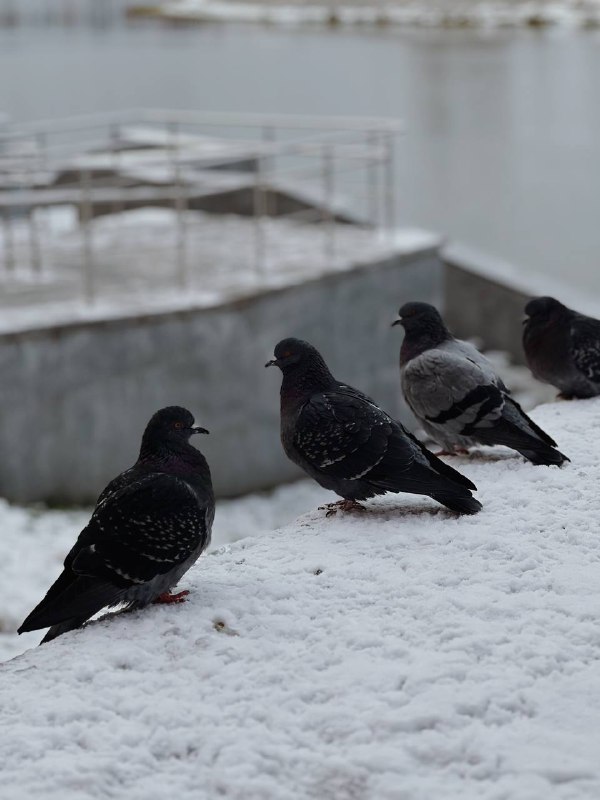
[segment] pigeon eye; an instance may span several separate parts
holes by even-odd
[[[182,429],[183,427],[183,423],[179,421],[174,423],[174,428],[177,429]]]
[[[284,358],[287,358],[293,355],[294,354],[290,351],[286,351],[283,355]]]

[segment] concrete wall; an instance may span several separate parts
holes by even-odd
[[[548,295],[556,297],[567,305],[589,315],[600,317],[600,305],[596,297],[578,287],[547,275],[534,273],[460,243],[453,243],[441,249],[441,258],[444,264],[444,313],[446,321],[454,334],[462,338],[478,337],[484,349],[498,349],[508,352],[515,363],[525,363],[522,345],[522,323],[526,302],[533,297]]]
[[[450,257],[445,260],[444,283],[444,315],[446,323],[455,336],[468,339],[478,337],[483,349],[493,349],[507,351],[515,363],[525,363],[522,345],[522,320],[524,316],[524,306],[530,297],[528,293],[497,281],[486,275],[478,274],[467,265]]]
[[[0,496],[19,502],[91,503],[108,480],[135,461],[142,431],[153,411],[170,404],[186,405],[212,434],[199,442],[212,467],[217,493],[230,496],[275,485],[298,475],[295,468],[284,458],[279,441],[279,370],[263,368],[277,341],[290,334],[305,338],[319,347],[336,375],[370,393],[390,412],[399,413],[400,395],[397,363],[401,332],[389,327],[400,304],[414,298],[441,304],[442,265],[435,250],[431,249],[323,277],[297,286],[267,292],[216,307],[142,317],[85,323],[0,336]]]

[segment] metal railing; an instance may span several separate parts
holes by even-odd
[[[40,210],[65,205],[77,210],[80,242],[78,275],[70,275],[71,284],[78,283],[80,296],[91,304],[101,292],[102,277],[97,266],[100,248],[94,237],[96,217],[148,206],[162,206],[174,211],[174,238],[170,245],[176,284],[182,292],[190,288],[189,225],[191,210],[245,214],[254,231],[251,252],[240,253],[240,268],[266,273],[269,260],[269,243],[265,221],[274,216],[313,226],[322,234],[322,256],[327,262],[336,259],[336,236],[340,224],[356,223],[376,233],[394,228],[396,211],[394,172],[395,142],[403,126],[392,119],[150,110],[143,109],[10,126],[0,129],[0,208],[1,226],[0,293],[22,281],[43,291],[62,273],[52,256],[58,240],[38,225]]]

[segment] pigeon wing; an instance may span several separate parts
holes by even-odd
[[[502,415],[505,399],[504,389],[488,361],[480,353],[477,360],[465,354],[461,348],[446,349],[438,348],[427,351],[409,362],[403,369],[402,384],[406,400],[417,417],[423,421],[442,426],[452,433],[468,436],[476,429],[492,427]]]
[[[109,495],[95,510],[87,527],[80,536],[77,545],[67,558],[71,568],[76,574],[102,578],[120,584],[144,583],[158,575],[167,573],[209,542],[213,511],[211,502],[203,503],[185,481],[171,475],[157,473],[147,475]]]
[[[313,395],[303,408],[297,421],[294,442],[297,451],[315,469],[326,475],[347,480],[357,479],[366,475],[385,457],[394,428],[394,421],[365,396],[349,387],[342,387]],[[407,468],[414,459],[413,450],[407,442],[405,449]]]

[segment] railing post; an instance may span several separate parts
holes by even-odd
[[[254,235],[254,250],[255,270],[257,274],[264,273],[266,266],[266,244],[265,217],[267,213],[266,200],[265,178],[264,175],[265,165],[263,156],[258,154],[253,195]]]
[[[189,276],[186,251],[187,237],[186,215],[188,202],[186,190],[181,172],[180,155],[180,146],[178,138],[179,127],[177,122],[172,122],[167,126],[171,136],[171,152],[172,182],[174,194],[174,208],[176,219],[176,261],[177,283],[182,291],[189,286]]]
[[[91,223],[93,214],[91,192],[91,177],[88,169],[82,169],[80,173],[81,191],[81,195],[82,199],[81,204],[80,221],[82,230],[82,250],[84,271],[83,274],[83,290],[85,303],[92,304],[95,299],[96,292],[91,235]]]
[[[109,129],[112,167],[115,175],[115,189],[117,194],[121,194],[118,191],[121,179],[120,170],[122,161],[120,147],[120,127],[118,123],[112,123]],[[125,207],[122,199],[117,196],[112,206],[112,213],[121,213]]]
[[[334,150],[332,145],[324,145],[322,157],[323,198],[322,221],[325,230],[324,247],[324,254],[325,260],[332,261],[335,257],[335,231],[336,225],[334,205],[335,177],[335,173]]]
[[[28,214],[29,234],[31,266],[33,272],[39,275],[41,271],[42,262],[41,257],[41,253],[38,224],[35,215],[35,207],[33,204],[29,210]]]
[[[379,134],[375,131],[370,131],[367,135],[367,147],[374,150],[374,154],[368,156],[367,177],[367,210],[368,217],[375,229],[379,228],[381,224],[380,215],[380,188],[379,184],[380,162],[377,148],[380,147],[379,140]]]
[[[45,132],[38,132],[35,137],[38,156],[38,162],[41,180],[39,182],[46,182],[47,176],[48,164],[47,141],[47,136]]]
[[[5,270],[8,272],[13,273],[15,269],[16,263],[14,244],[14,239],[12,225],[12,220],[10,212],[10,209],[6,208],[2,215],[4,238],[4,260]]]
[[[396,211],[395,182],[395,160],[394,155],[395,144],[393,132],[388,132],[386,143],[385,172],[385,186],[384,190],[385,194],[386,227],[390,236],[392,236],[396,226],[396,221],[395,217]]]

